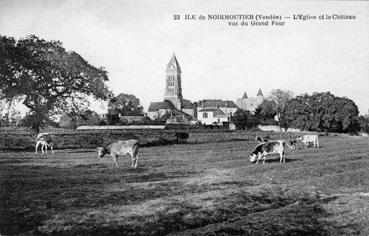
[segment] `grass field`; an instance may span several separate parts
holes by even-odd
[[[119,169],[112,169],[112,162],[108,157],[98,160],[95,150],[57,150],[55,154],[39,155],[29,152],[0,152],[0,235],[369,235],[369,139],[357,137],[340,137],[320,137],[321,149],[304,148],[297,150],[287,150],[286,163],[280,165],[278,156],[272,157],[263,165],[255,165],[249,162],[248,155],[256,145],[256,141],[235,141],[215,143],[175,145],[140,148],[140,157],[137,170],[129,169],[130,161],[129,157],[119,158]]]

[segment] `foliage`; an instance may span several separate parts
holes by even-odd
[[[72,113],[67,113],[63,114],[60,118],[60,125],[61,127],[70,128],[76,128],[77,126],[81,126],[85,125],[87,126],[100,125],[101,121],[99,115],[95,112],[88,109],[88,110],[83,111],[78,114]]]
[[[369,133],[369,116],[359,116],[358,119],[359,124],[361,132]]]
[[[21,118],[21,116],[20,112],[15,109],[12,103],[7,103],[3,101],[0,101],[0,126],[16,125]]]
[[[355,103],[350,99],[343,97],[337,97],[329,92],[322,93],[313,93],[312,95],[304,94],[296,97],[288,102],[286,111],[285,113],[289,120],[293,121],[293,126],[300,129],[305,130],[319,131],[338,132],[355,133],[360,129],[358,119],[358,109]]]
[[[290,99],[294,98],[294,94],[292,91],[277,89],[271,91],[270,96],[265,100],[263,102],[260,106],[260,111],[259,113],[261,117],[262,118],[266,120],[270,120],[274,119],[275,116],[277,116],[279,126],[286,129],[286,131],[289,126],[291,121],[286,113],[286,105]]]
[[[82,109],[88,106],[88,97],[105,100],[111,97],[111,93],[104,83],[108,80],[107,72],[102,68],[97,68],[91,65],[76,52],[69,52],[64,49],[60,41],[47,41],[36,36],[32,35],[17,41],[13,38],[0,35],[0,64],[2,65],[0,69],[0,99],[8,101],[22,102],[26,107],[30,109],[30,117],[32,117],[32,128],[37,132],[44,123],[50,122],[52,118],[69,111]]]
[[[120,115],[125,116],[139,116],[143,115],[143,108],[140,104],[140,100],[136,97],[134,95],[121,93],[117,96],[111,99],[108,104],[108,109],[114,114],[118,112]]]
[[[250,113],[250,111],[244,111],[240,109],[238,109],[234,114],[233,118],[232,116],[232,121],[236,126],[237,129],[249,129],[257,127],[257,126],[259,123],[259,121],[256,116]]]

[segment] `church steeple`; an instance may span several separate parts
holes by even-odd
[[[263,94],[260,88],[259,89],[257,95],[258,96],[263,96]]]
[[[164,100],[168,100],[172,102],[176,109],[181,110],[182,104],[182,97],[181,76],[181,69],[179,65],[178,61],[174,53],[173,54],[169,62],[166,67],[166,84],[164,96]]]
[[[168,70],[174,69],[178,71],[179,72],[181,72],[181,69],[177,59],[174,52],[173,53],[173,54],[168,64],[167,65],[167,70],[170,69]]]
[[[249,97],[247,95],[245,91],[242,98],[244,99]]]

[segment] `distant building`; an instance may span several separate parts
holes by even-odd
[[[254,113],[259,106],[263,103],[264,99],[263,93],[262,93],[261,89],[259,89],[256,98],[252,97],[250,97],[249,99],[245,91],[243,95],[243,97],[238,99],[237,100],[237,106],[241,109],[245,111],[249,111],[252,113]]]
[[[183,98],[182,93],[181,69],[177,59],[173,53],[173,55],[166,67],[166,84],[164,94],[164,102],[151,102],[148,111],[148,117],[153,120],[167,115],[170,117],[166,120],[170,123],[174,123],[187,122],[195,118],[195,106],[190,101]]]
[[[212,99],[214,100],[202,100],[197,103],[196,102],[197,110],[197,120],[204,124],[208,125],[211,124],[221,125],[225,122],[230,122],[233,115],[237,110],[237,106],[236,105],[233,101],[228,101],[218,100]]]

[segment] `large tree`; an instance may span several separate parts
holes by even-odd
[[[107,72],[102,68],[97,68],[88,63],[85,59],[75,52],[71,51],[66,51],[60,41],[47,41],[32,35],[20,40],[0,35],[0,99],[9,102],[21,102],[30,110],[29,114],[33,129],[37,132],[44,123],[50,121],[52,117],[74,110],[85,109],[88,105],[88,98],[106,100],[111,98],[112,94],[107,87],[105,83],[108,79]]]
[[[259,121],[260,120],[256,119],[255,115],[251,114],[252,113],[248,111],[244,111],[240,109],[238,109],[234,114],[231,119],[232,122],[236,125],[237,129],[248,129],[255,128],[259,125]]]
[[[271,118],[272,117],[277,116],[280,127],[287,129],[289,126],[291,121],[286,113],[286,103],[294,97],[294,93],[292,91],[277,89],[274,90],[272,90],[269,96],[261,105],[261,110],[260,114],[265,117],[267,118]]]
[[[290,100],[287,104],[285,114],[288,114],[289,119],[293,120],[293,125],[298,128],[305,130],[339,132],[357,132],[360,128],[358,117],[358,109],[355,103],[350,99],[343,97],[337,97],[329,92],[325,92],[323,93],[313,93],[312,95],[304,94]]]
[[[109,102],[108,105],[108,112],[107,116],[109,124],[114,125],[119,124],[120,120],[119,115],[124,116],[142,116],[143,114],[143,108],[140,104],[140,100],[137,97],[133,96],[135,95],[122,93],[117,96],[112,98]]]
[[[138,116],[143,115],[143,108],[140,104],[140,100],[137,97],[133,96],[135,95],[122,93],[117,96],[113,98],[109,101],[108,108],[109,109],[113,109],[111,110],[117,109],[119,113],[123,116]]]

